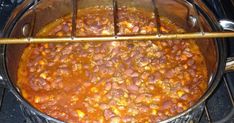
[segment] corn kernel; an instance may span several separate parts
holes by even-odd
[[[112,111],[117,115],[121,115],[120,114],[119,110],[115,107],[112,107]]]
[[[149,66],[145,66],[144,70],[145,69],[146,70],[150,70],[150,67]]]
[[[108,24],[109,20],[107,19],[106,19],[102,22],[104,25]]]
[[[177,105],[179,107],[183,107],[183,104],[179,102]]]
[[[183,91],[178,91],[177,94],[180,98],[181,97],[183,96],[185,92]]]
[[[45,61],[44,60],[40,60],[39,63],[41,65],[45,65]],[[43,53],[43,52],[42,51],[42,53]]]
[[[96,93],[98,92],[98,88],[94,87],[92,87],[91,90],[91,92]]]
[[[63,36],[63,32],[58,32],[57,35],[59,37]]]
[[[126,100],[124,99],[117,101],[117,105],[124,106],[128,105],[127,104]]]
[[[157,32],[157,28],[153,28],[153,32]]]
[[[163,27],[159,28],[163,31],[161,32],[170,32],[165,28]]]
[[[74,54],[70,54],[72,55],[69,55],[69,58],[73,59],[74,58]]]
[[[110,123],[119,123],[120,122],[120,118],[118,117],[113,117],[110,119]]]
[[[139,112],[137,109],[131,108],[133,109],[129,109],[128,112],[129,113],[133,116],[135,116],[140,113]]]
[[[26,99],[28,97],[28,93],[24,90],[22,90],[22,94]]]
[[[83,32],[86,30],[83,28],[81,28],[80,31]]]
[[[186,64],[182,66],[186,69],[188,68],[188,65],[187,66]]]
[[[165,114],[168,115],[170,114],[169,111],[166,111]]]
[[[45,56],[46,56],[46,53],[45,52],[41,52],[42,55]]]
[[[41,78],[46,79],[47,78],[47,74],[45,73],[41,73],[40,76]]]
[[[100,117],[99,122],[100,123],[104,123],[104,117]]]
[[[181,58],[182,61],[184,61],[188,60],[188,57],[186,55],[182,55]]]
[[[161,69],[158,71],[162,74],[166,73],[165,72],[165,70]]]
[[[76,110],[77,114],[78,114],[79,118],[83,118],[85,115],[85,113],[80,110]]]
[[[83,49],[88,49],[90,46],[88,43],[84,45]]]
[[[131,30],[127,28],[126,29],[125,27],[124,32],[128,34],[131,33]]]
[[[36,96],[34,99],[35,104],[36,103],[39,103],[40,101],[40,97]]]
[[[128,98],[128,93],[124,92],[124,97],[127,98]]]
[[[135,26],[131,23],[129,23],[127,22],[126,24],[128,28],[133,28]]]
[[[100,33],[103,35],[110,35],[110,32],[108,30],[104,30]]]
[[[157,115],[157,113],[158,113],[156,109],[153,109],[151,113],[153,115]]]
[[[77,96],[72,96],[71,101],[74,102],[78,101],[79,100]]]
[[[182,110],[187,110],[189,108],[185,106],[181,107],[184,109]]]
[[[100,104],[96,103],[92,106],[96,108],[100,106],[98,105]]]
[[[49,46],[47,42],[46,44],[44,44],[45,49],[46,48],[49,48]]]

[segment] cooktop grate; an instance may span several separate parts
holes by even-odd
[[[234,106],[233,93],[234,87],[232,83],[233,83],[233,73],[228,73],[223,76],[222,81],[214,94],[205,102],[205,106],[204,108],[202,118],[201,116],[200,121],[201,123],[206,122],[213,123],[213,122],[217,123],[230,122],[228,123],[234,122]]]
[[[213,32],[205,30],[200,16],[204,14],[200,11],[199,6],[201,1],[197,0],[171,0],[174,2],[179,5],[184,6],[187,10],[186,17],[188,22],[186,23],[190,23],[190,24],[192,28],[197,27],[199,31],[182,33],[169,33],[165,34],[161,29],[161,15],[159,10],[158,7],[160,5],[158,0],[146,0],[145,3],[151,5],[153,8],[152,12],[154,13],[155,27],[157,29],[155,34],[139,34],[125,35],[119,34],[118,25],[118,11],[119,5],[118,0],[112,0],[112,5],[113,17],[114,35],[98,36],[79,36],[75,35],[76,29],[76,20],[79,7],[77,3],[77,2],[80,2],[76,0],[71,0],[72,6],[71,5],[72,11],[72,27],[71,36],[69,37],[52,38],[48,37],[34,37],[31,35],[36,21],[37,15],[35,8],[37,4],[37,0],[32,7],[33,15],[32,13],[33,18],[31,23],[32,27],[31,28],[33,29],[27,30],[26,28],[22,29],[23,35],[25,31],[30,33],[25,33],[25,38],[0,38],[0,42],[1,44],[24,43],[39,43],[44,42],[42,43],[51,42],[80,42],[91,41],[95,42],[100,41],[104,42],[105,41],[124,41],[126,40],[131,41],[138,40],[142,41],[147,40],[155,40],[176,39],[180,39],[203,38],[215,38],[234,37],[234,32],[223,31]],[[224,22],[225,24],[228,22]]]

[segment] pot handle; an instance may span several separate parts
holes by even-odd
[[[224,29],[222,30],[229,31],[234,31],[234,22],[230,20],[224,19],[223,19],[219,21],[220,26]]]
[[[4,71],[3,66],[3,64],[2,63],[4,54],[2,51],[0,54],[0,87],[1,87],[5,88],[6,86],[6,85],[3,75],[3,69]],[[0,46],[1,52],[2,50],[2,48],[1,50],[2,46]]]
[[[4,58],[3,60],[4,56],[4,46],[2,45],[0,45],[0,87],[5,88],[6,88],[6,83],[3,76],[4,71],[3,62]],[[2,32],[0,32],[0,39],[2,36]]]
[[[4,87],[6,87],[6,83],[3,76],[4,71],[3,68],[3,62],[4,58],[3,60],[4,56],[4,51],[3,53],[4,50],[3,45],[0,45],[0,87],[6,88]]]
[[[224,19],[223,19],[219,21],[220,26],[224,29],[222,30],[229,31],[234,31],[234,22],[230,20]],[[230,56],[232,57],[227,58],[227,61],[225,69],[226,72],[234,71],[234,56]]]
[[[225,69],[226,72],[233,72],[234,70],[234,57],[231,57],[227,58],[227,61]]]

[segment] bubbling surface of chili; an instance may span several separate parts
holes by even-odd
[[[168,40],[164,41],[149,41],[141,42],[137,41],[131,42],[126,41],[120,42],[103,42],[95,43],[91,42],[83,43],[59,43],[31,44],[25,49],[20,62],[18,72],[18,85],[24,98],[40,111],[55,118],[68,122],[109,122],[113,123],[120,122],[152,122],[164,120],[184,111],[194,104],[203,94],[206,91],[208,78],[206,66],[202,55],[194,40]],[[77,35],[81,36],[94,35],[106,35],[113,34],[113,24],[112,9],[103,7],[96,7],[80,10],[79,9],[77,21]],[[119,8],[119,34],[147,34],[156,32],[154,17],[152,13],[147,12],[133,8],[123,8]],[[71,31],[71,16],[66,16],[50,24],[42,29],[37,36],[69,36]],[[164,33],[173,32],[182,32],[183,30],[166,18],[162,18],[162,30]]]

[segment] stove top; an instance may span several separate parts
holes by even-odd
[[[234,72],[230,73],[228,73],[224,74],[223,78],[213,94],[209,98],[206,102],[204,111],[203,112],[202,116],[200,119],[200,123],[212,122],[217,123],[234,123],[234,102],[233,98],[234,92]],[[20,107],[14,95],[7,89],[1,88],[0,86],[0,122],[3,123],[24,123],[28,121],[25,118],[23,113],[21,112]],[[226,18],[233,20],[234,20],[234,14],[232,13],[234,8],[234,0],[202,0],[212,9],[213,9],[216,14],[217,17],[221,19]],[[21,0],[0,0],[0,35],[1,33],[2,27],[4,26],[5,22],[13,9],[19,4],[23,1]],[[227,39],[228,49],[228,56],[234,56],[234,39]]]

